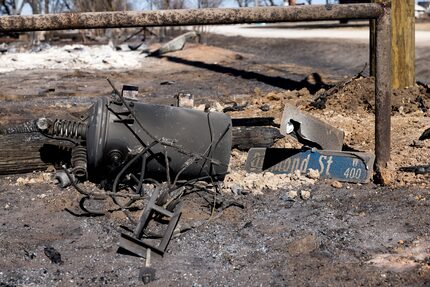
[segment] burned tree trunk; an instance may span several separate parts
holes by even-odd
[[[50,164],[59,165],[62,163],[66,163],[70,157],[70,143],[49,139],[39,133],[23,133],[21,134],[14,134],[0,135],[0,174],[17,174],[46,169]]]

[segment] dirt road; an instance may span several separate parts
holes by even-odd
[[[250,38],[270,38],[293,39],[331,40],[347,40],[362,43],[368,43],[369,37],[369,29],[367,21],[356,21],[345,24],[340,24],[337,22],[328,21],[328,22],[295,23],[277,24],[267,24],[263,23],[258,25],[253,24],[247,25],[236,25],[214,26],[207,27],[209,32],[227,36],[240,36]],[[415,38],[417,48],[430,47],[430,29],[427,23],[422,24],[418,23],[416,26]]]
[[[329,73],[343,75],[357,72],[368,61],[369,55],[368,49],[369,33],[367,22],[352,22],[347,25],[341,25],[334,22],[321,22],[301,24],[294,23],[278,25],[274,24],[258,25],[217,26],[206,28],[212,33],[230,36],[233,43],[227,42],[227,48],[236,48],[243,52],[256,46],[265,47],[263,46],[277,47],[278,51],[264,54],[268,61],[275,60],[280,60],[280,55],[283,55],[284,59],[299,65],[309,66],[318,69],[323,69]],[[430,25],[426,22],[416,24],[416,77],[418,81],[430,83]],[[237,40],[239,36],[250,40]],[[243,41],[244,45],[238,45],[238,41]]]

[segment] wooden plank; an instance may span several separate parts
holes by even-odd
[[[414,12],[415,8],[415,0],[392,0],[392,78],[393,88],[403,88],[410,87],[415,85],[415,16]]]
[[[410,87],[415,85],[415,16],[414,12],[415,8],[415,0],[371,0],[375,3],[386,3],[391,1],[392,11],[392,43],[391,47],[392,59],[392,84],[394,89]],[[375,20],[370,20],[370,74],[375,77],[376,74],[376,24]]]

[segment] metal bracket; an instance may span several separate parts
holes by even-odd
[[[147,249],[151,249],[155,253],[163,256],[172,236],[181,215],[181,210],[182,206],[181,203],[177,204],[172,212],[163,208],[155,203],[160,194],[160,190],[156,190],[151,197],[149,202],[142,214],[138,225],[132,235],[121,233],[121,236],[119,244],[120,247],[140,257],[146,258]],[[142,238],[149,223],[153,218],[154,214],[158,214],[170,218],[161,240],[158,244],[153,244],[154,239],[148,240],[150,239],[143,240]]]

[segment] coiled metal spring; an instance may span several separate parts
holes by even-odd
[[[66,120],[60,119],[56,119],[53,124],[53,128],[52,131],[54,135],[61,137],[78,139],[79,138],[84,140],[86,137],[86,131],[87,125],[84,123]]]
[[[86,147],[79,145],[76,146],[72,148],[71,157],[71,163],[73,170],[73,174],[79,178],[86,178],[87,176],[87,151]]]

